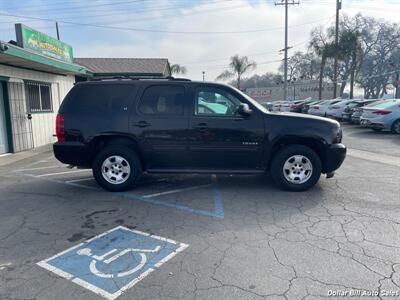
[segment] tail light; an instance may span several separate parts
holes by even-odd
[[[339,109],[341,107],[339,106],[335,105],[330,108],[334,109]]]
[[[61,142],[65,141],[65,133],[64,120],[64,116],[60,114],[57,114],[56,119],[56,133],[57,139],[60,143]]]
[[[318,109],[319,109],[319,106],[314,106],[311,108]]]
[[[382,115],[386,115],[391,113],[393,111],[387,110],[380,110],[373,112],[373,114]]]

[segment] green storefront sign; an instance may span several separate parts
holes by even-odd
[[[49,36],[43,33],[37,31],[22,24],[15,24],[16,33],[17,41],[18,46],[23,48],[32,50],[40,53],[46,56],[53,58],[71,63],[73,63],[73,52],[72,47],[67,44]]]

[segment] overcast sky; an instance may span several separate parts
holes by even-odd
[[[74,47],[74,57],[153,57],[168,58],[171,63],[178,63],[186,66],[188,70],[187,78],[201,79],[203,70],[206,75],[206,80],[212,80],[225,69],[231,56],[235,54],[246,55],[259,64],[253,73],[263,74],[268,71],[276,72],[282,57],[278,50],[284,48],[284,6],[275,6],[273,0],[126,0],[93,0],[89,1],[71,0],[0,0],[0,40],[15,40],[14,23],[20,22],[55,37],[55,25],[51,20],[59,20],[61,39]],[[293,46],[289,54],[299,50],[305,50],[310,30],[317,26],[326,26],[334,22],[335,8],[335,0],[300,0],[300,5],[291,6],[289,12],[289,46]],[[365,15],[378,17],[393,22],[399,21],[400,9],[400,0],[343,0],[343,8],[341,12],[350,15],[354,15],[360,12]]]

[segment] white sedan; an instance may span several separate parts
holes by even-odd
[[[340,102],[330,104],[326,112],[327,117],[328,117],[340,120],[345,109],[347,104],[351,102],[358,101],[356,100],[361,101],[361,99],[345,99],[347,100],[338,101]]]
[[[325,100],[317,104],[313,105],[311,105],[308,111],[308,114],[320,116],[327,116],[327,111],[330,105],[332,105],[341,101],[343,100],[341,99],[333,99],[331,100]]]

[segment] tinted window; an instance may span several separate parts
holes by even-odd
[[[77,86],[68,94],[66,102],[68,102],[62,106],[62,112],[65,113],[77,112],[87,114],[95,113],[96,114],[106,114],[115,111],[119,111],[129,105],[130,100],[134,95],[134,86],[130,85],[106,84],[104,85],[87,85]]]
[[[184,109],[184,101],[185,91],[184,87],[180,86],[164,85],[160,85],[158,86],[151,86],[146,89],[142,96],[140,100],[138,109],[140,113],[148,115],[183,115]]]
[[[195,115],[204,115],[227,116],[234,116],[241,101],[231,94],[222,90],[216,88],[208,87],[198,88],[195,95]]]

